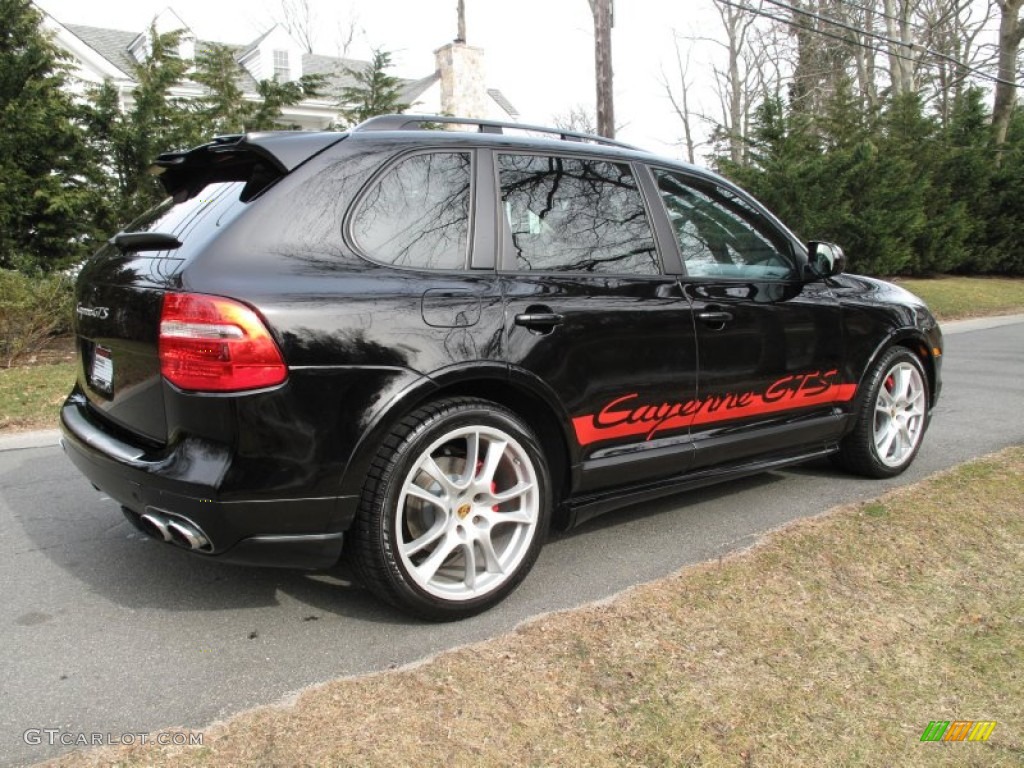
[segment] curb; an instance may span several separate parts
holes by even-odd
[[[1013,314],[1009,315],[991,316],[944,322],[939,324],[944,335],[954,335],[960,333],[989,329],[1024,322],[1024,314]]]
[[[0,435],[0,452],[48,447],[59,445],[60,432],[56,429],[18,433],[5,436]]]
[[[56,429],[19,433],[7,436],[0,435],[0,452],[48,447],[59,445],[60,432]],[[1011,315],[994,316],[952,321],[941,323],[943,334],[947,336],[988,329],[1020,323],[1024,323],[1024,314],[1015,314]]]

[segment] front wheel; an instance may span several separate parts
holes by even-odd
[[[549,526],[551,504],[548,471],[542,448],[529,427],[511,411],[487,401],[459,397],[430,404],[405,417],[384,442],[366,480],[354,533],[354,563],[365,585],[378,596],[415,615],[434,620],[462,618],[483,611],[503,599],[521,582],[536,560]]]
[[[855,473],[878,478],[892,477],[901,473],[911,464],[919,449],[927,426],[929,401],[928,380],[921,362],[917,356],[904,347],[893,347],[885,352],[872,369],[865,382],[865,395],[858,400],[855,428],[843,441],[837,458],[840,465]]]

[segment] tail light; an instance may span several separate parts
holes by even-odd
[[[164,295],[159,334],[159,353],[162,376],[181,389],[208,392],[234,392],[274,386],[286,381],[287,370],[279,349],[259,316],[250,308],[238,302],[221,297],[191,294],[168,293]]]

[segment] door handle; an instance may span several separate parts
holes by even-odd
[[[550,312],[528,312],[515,315],[514,320],[515,324],[536,331],[548,332],[558,325],[562,323],[564,318],[561,314]]]
[[[717,326],[721,328],[727,323],[733,320],[733,313],[722,310],[710,310],[697,312],[697,318],[709,326]]]

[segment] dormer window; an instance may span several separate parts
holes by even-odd
[[[133,59],[143,65],[150,56],[152,51],[151,44],[148,34],[144,33],[136,38],[129,46],[129,52]]]
[[[274,78],[280,82],[288,82],[290,79],[290,75],[289,52],[286,50],[273,50],[273,56]]]

